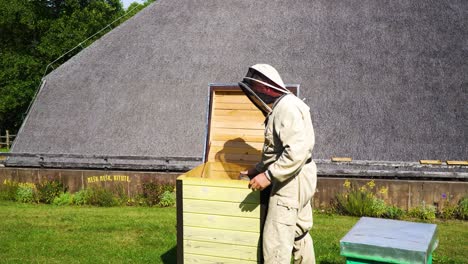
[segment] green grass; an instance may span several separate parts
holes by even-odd
[[[107,208],[37,205],[0,201],[0,262],[5,263],[118,263],[176,263],[176,208],[120,207]],[[339,254],[339,241],[360,218],[354,217],[321,214],[315,213],[314,218],[314,226],[311,233],[314,240],[316,258],[318,263],[344,263],[344,259]],[[464,263],[468,257],[468,221],[438,221],[439,235],[439,246],[434,254],[434,263]]]
[[[9,149],[5,148],[0,148],[0,152],[9,152]]]

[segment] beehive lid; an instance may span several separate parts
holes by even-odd
[[[437,246],[438,242],[436,229],[438,228],[435,224],[417,223],[405,221],[362,217],[348,233],[341,239],[340,243],[341,255],[364,260],[379,261],[387,263],[428,263],[432,252]]]
[[[219,170],[226,172],[232,171],[237,177],[240,169],[249,167],[257,163],[261,157],[261,151],[264,141],[264,124],[265,118],[262,113],[245,95],[237,84],[224,85],[214,84],[210,86],[207,132],[205,148],[204,162],[222,164]],[[297,95],[298,85],[287,85],[287,88]]]

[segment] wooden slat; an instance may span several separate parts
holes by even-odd
[[[259,116],[254,116],[250,115],[246,116],[234,116],[220,115],[216,115],[218,116],[213,116],[212,121],[230,121],[245,122],[243,121],[257,122],[263,124],[264,124],[265,118],[264,119],[263,115]]]
[[[195,254],[206,255],[215,257],[219,257],[238,258],[236,259],[255,261],[257,260],[257,247],[246,246],[226,244],[219,243],[205,242],[198,241],[184,240],[184,252],[189,253]]]
[[[245,96],[238,96],[234,95],[232,96],[220,96],[216,97],[217,104],[218,103],[229,103],[242,104],[253,105],[251,101]]]
[[[264,127],[263,122],[253,121],[239,121],[235,120],[237,121],[213,121],[211,124],[212,129],[215,128],[233,128],[255,130],[259,130],[263,133],[264,131]]]
[[[246,264],[259,263],[256,261],[251,261],[234,259],[218,257],[214,257],[201,255],[191,254],[185,254],[184,263],[185,264],[214,264],[212,263],[221,264]]]
[[[442,161],[440,160],[420,160],[420,164],[436,165],[441,165],[442,163]]]
[[[249,246],[257,246],[260,236],[260,232],[247,232],[241,231],[223,230],[208,228],[185,226],[184,229],[184,235],[185,239],[190,240],[225,243],[228,244],[233,244]]]
[[[212,163],[210,169],[213,171],[234,171],[238,172],[249,169],[250,168],[248,165],[244,164],[231,163],[227,163],[215,162],[216,163]]]
[[[185,226],[190,226],[216,229],[225,230],[242,231],[249,232],[260,232],[260,223],[259,219],[253,218],[246,218],[226,216],[189,213],[183,213],[184,223]]]
[[[214,110],[213,116],[238,116],[242,117],[250,115],[251,116],[255,116],[255,118],[261,118],[265,119],[265,118],[261,112],[257,110],[223,110],[219,109],[215,111]]]
[[[258,204],[242,203],[244,202],[239,203],[223,202],[213,201],[197,200],[187,199],[183,198],[183,210],[184,212],[205,214],[216,215],[233,216],[247,218],[252,218],[259,219],[260,215],[260,207]]]
[[[468,165],[468,161],[462,161],[464,160],[458,161],[452,160],[448,160],[446,161],[447,165],[459,165],[466,166]]]
[[[200,178],[200,176],[196,177],[179,176],[178,179],[183,180],[183,184],[186,185],[195,185],[210,186],[227,187],[231,188],[248,189],[248,183],[243,180],[220,179],[214,178]]]
[[[240,171],[221,171],[223,170],[217,171],[216,170],[211,172],[213,173],[227,179],[228,178],[234,180],[239,180],[240,173],[238,172]],[[253,163],[252,166],[250,166],[248,167],[253,167]]]
[[[234,202],[241,203],[239,202],[254,203],[260,203],[260,197],[259,192],[253,192],[248,188],[243,189],[224,187],[203,186],[185,185],[184,184],[183,189],[184,199],[196,199],[212,201],[219,201]]]
[[[247,104],[231,103],[222,103],[216,102],[216,104],[214,107],[214,109],[219,110],[217,109],[223,110],[221,109],[228,110],[253,110],[258,111],[258,109],[255,105],[251,104]]]
[[[264,137],[264,130],[262,129],[253,129],[233,128],[213,128],[210,132],[214,135],[229,135],[238,137],[251,136],[259,136]]]
[[[258,154],[251,154],[253,155],[245,154],[241,154],[221,153],[211,153],[211,151],[207,159],[210,161],[229,162],[233,163],[247,161],[256,162],[260,161],[262,155]]]
[[[234,147],[224,147],[211,146],[210,148],[210,152],[219,153],[217,152],[224,153],[236,154],[255,155],[260,156],[261,154],[261,150],[259,149],[252,148],[252,147],[246,144],[243,147],[239,146],[234,148]]]
[[[264,138],[263,134],[261,135],[246,135],[226,134],[219,135],[217,134],[211,134],[211,141],[238,142],[240,141],[238,140],[242,140],[248,144],[252,143],[250,142],[257,143],[262,143],[264,142]]]
[[[256,149],[261,151],[263,147],[263,139],[262,142],[248,142],[248,143],[242,140],[222,141],[218,141],[214,140],[210,142],[210,147],[226,147],[241,148],[245,148],[247,144],[247,147]]]
[[[351,162],[352,160],[352,158],[348,157],[333,157],[330,159],[334,162]]]

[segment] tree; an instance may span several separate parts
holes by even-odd
[[[0,130],[7,129],[15,133],[20,127],[28,107],[40,83],[47,65],[75,47],[81,43],[81,47],[72,51],[52,65],[57,67],[85,47],[109,31],[111,27],[107,28],[94,37],[85,42],[82,42],[121,16],[125,13],[120,0],[0,0]],[[125,19],[131,16],[153,1],[147,1],[142,5],[134,3],[126,10],[133,10]],[[121,19],[115,22],[114,27],[125,20]]]

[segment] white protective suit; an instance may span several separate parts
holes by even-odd
[[[262,153],[262,159],[256,166],[257,172],[264,172],[271,178],[271,190],[267,215],[263,231],[263,253],[265,263],[290,263],[291,252],[293,252],[295,263],[315,263],[315,258],[312,239],[308,233],[312,226],[312,213],[311,200],[316,188],[317,177],[316,172],[316,166],[311,157],[314,144],[314,133],[309,108],[304,102],[292,94],[287,93],[274,102],[270,113],[266,116],[265,129],[265,140]],[[274,67],[261,65],[266,71],[260,72],[268,78],[269,73],[276,74],[271,80],[283,88],[285,87]],[[255,69],[257,65],[250,68]]]

